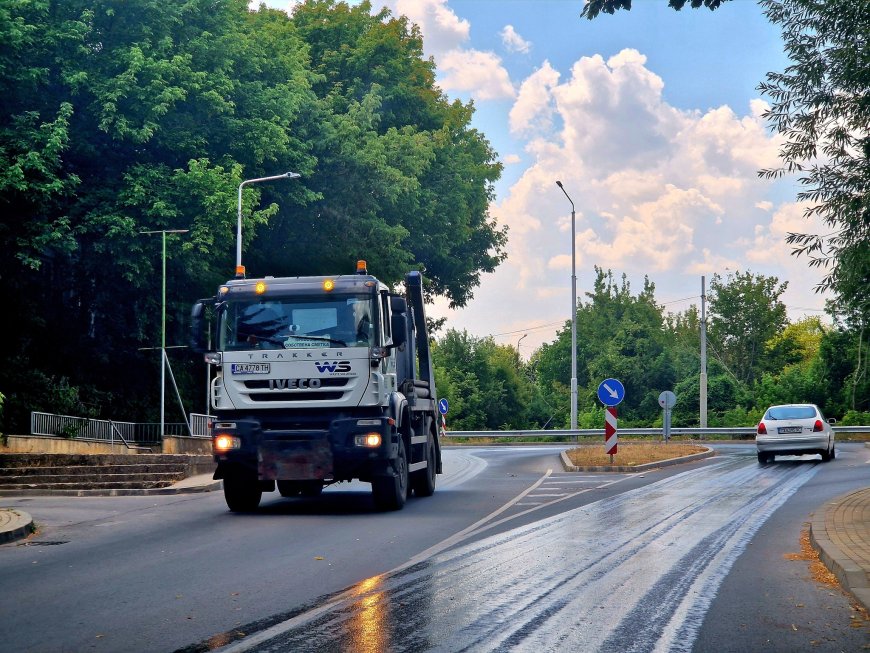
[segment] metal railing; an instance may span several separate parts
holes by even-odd
[[[95,419],[64,415],[59,415],[40,412],[31,412],[31,434],[35,435],[52,436],[70,439],[110,442],[122,442],[138,445],[152,445],[161,443],[160,423],[138,423]],[[170,435],[185,435],[188,427],[183,423],[165,424],[164,433]]]
[[[604,437],[604,428],[599,429],[580,429],[574,430],[566,429],[502,431],[449,431],[445,432],[445,437],[468,438],[541,438],[539,437],[570,439],[577,438]],[[670,436],[681,435],[696,436],[701,439],[709,437],[729,437],[739,439],[752,439],[756,432],[756,427],[683,427],[670,429]],[[618,428],[618,434],[629,436],[663,436],[663,428]],[[831,427],[836,434],[843,433],[870,433],[870,426],[835,426]]]
[[[208,428],[208,423],[212,416],[205,414],[191,413],[189,416],[189,423],[190,435],[194,437],[210,438],[210,434]]]

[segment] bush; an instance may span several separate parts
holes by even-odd
[[[870,425],[870,412],[865,412],[850,410],[843,415],[842,419],[838,420],[838,425],[849,426],[861,426]]]

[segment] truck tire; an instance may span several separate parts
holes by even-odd
[[[372,494],[375,505],[379,510],[385,511],[398,510],[402,508],[406,502],[409,488],[409,479],[407,459],[403,438],[399,437],[397,458],[393,463],[393,474],[386,476],[376,476],[372,478]]]
[[[427,453],[426,455],[427,467],[413,473],[411,479],[411,483],[414,494],[418,497],[428,497],[434,495],[437,474],[435,458],[435,446],[431,435],[427,445]]]
[[[250,512],[254,511],[258,508],[262,495],[262,491],[255,482],[250,482],[235,476],[229,476],[223,479],[223,489],[226,503],[229,509],[233,512]]]

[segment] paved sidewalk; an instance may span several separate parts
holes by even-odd
[[[818,552],[822,561],[837,577],[843,587],[852,593],[865,609],[870,610],[870,487],[840,497],[828,503],[814,514],[810,526],[810,535],[811,543]]]
[[[34,496],[138,496],[187,494],[213,491],[221,489],[221,481],[213,480],[212,473],[190,476],[168,487],[151,489],[133,490],[28,490],[19,491],[21,495]],[[0,544],[27,537],[32,531],[33,525],[33,518],[28,514],[20,510],[6,507],[0,507]]]

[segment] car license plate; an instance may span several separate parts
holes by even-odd
[[[231,367],[231,373],[235,375],[246,374],[270,374],[270,363],[234,363]]]
[[[798,426],[791,426],[787,427],[778,427],[778,434],[801,433],[802,431],[802,427]]]

